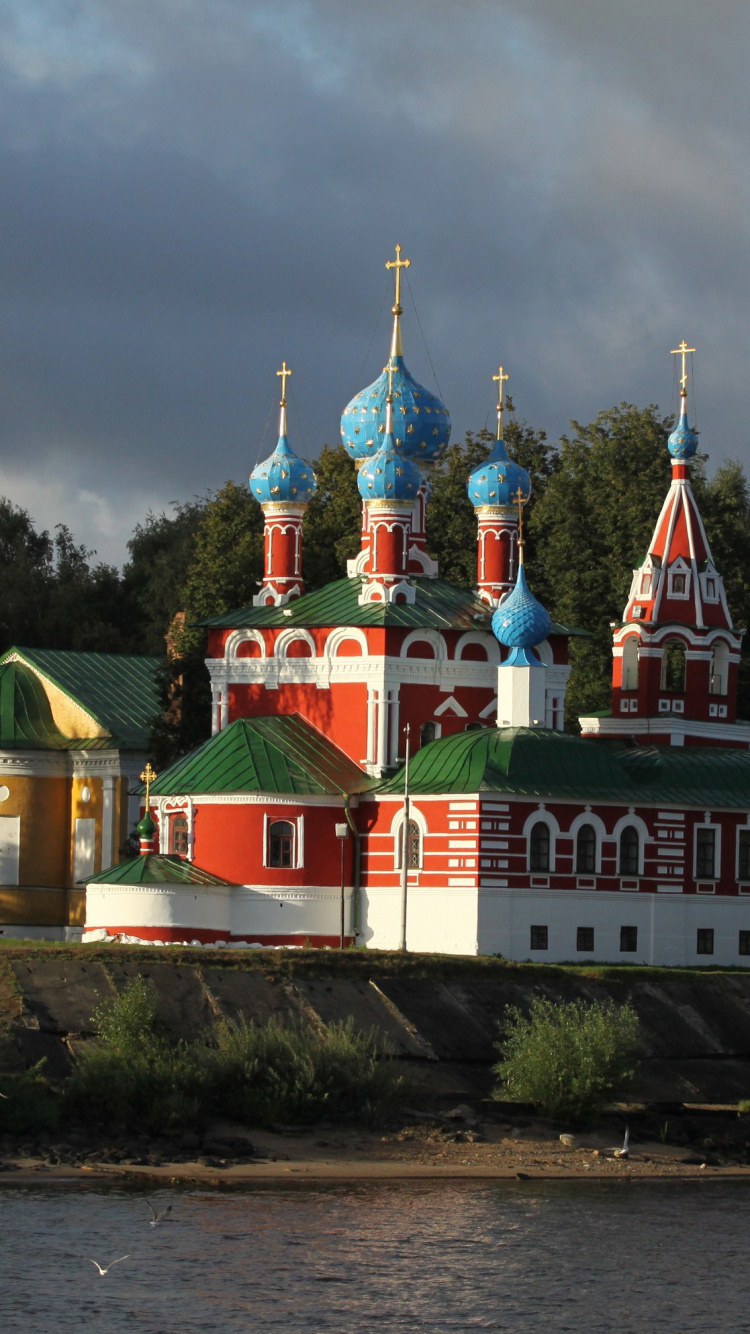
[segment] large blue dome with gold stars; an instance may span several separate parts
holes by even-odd
[[[510,648],[531,648],[541,643],[550,632],[551,618],[546,610],[531,593],[527,583],[523,563],[519,567],[515,587],[494,612],[491,623],[492,632],[501,644]]]
[[[503,438],[497,440],[486,462],[470,475],[467,485],[468,496],[475,508],[486,506],[510,506],[516,502],[519,487],[525,502],[530,496],[531,486],[528,472],[509,458]]]
[[[286,434],[281,434],[272,456],[258,464],[251,474],[249,483],[252,496],[261,504],[288,502],[307,504],[315,493],[317,485],[312,465],[294,454]]]
[[[404,456],[399,449],[392,433],[388,433],[374,456],[364,461],[357,478],[360,494],[365,501],[376,500],[413,501],[418,494],[422,480],[420,470],[414,461]]]
[[[685,461],[694,457],[698,447],[698,440],[697,435],[689,426],[686,412],[684,410],[676,427],[668,438],[668,447],[671,457],[678,461]]]
[[[449,443],[451,424],[447,409],[439,398],[418,383],[407,369],[402,355],[392,356],[393,374],[393,432],[398,449],[404,456],[413,458],[419,463],[438,459]],[[371,458],[381,446],[385,432],[386,398],[388,391],[388,374],[385,369],[378,379],[354,397],[344,410],[341,420],[341,440],[350,455],[355,460]]]

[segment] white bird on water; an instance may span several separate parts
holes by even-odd
[[[626,1126],[623,1145],[621,1149],[615,1149],[613,1156],[620,1159],[628,1159],[629,1155],[629,1126]]]
[[[105,1276],[113,1266],[121,1262],[125,1259],[129,1258],[129,1255],[127,1255],[115,1260],[105,1267],[100,1266],[97,1261],[91,1259],[90,1261],[97,1269],[101,1277]]]
[[[151,1202],[147,1200],[147,1203],[151,1211],[152,1216],[149,1221],[149,1225],[154,1227],[171,1213],[173,1207],[170,1203],[167,1208],[160,1213],[155,1209]]]

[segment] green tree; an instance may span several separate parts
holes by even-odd
[[[750,548],[750,489],[741,464],[735,461],[728,461],[720,465],[711,481],[698,486],[697,495],[713,557],[724,581],[728,605],[736,628],[750,628],[750,564],[747,559]],[[750,643],[744,643],[740,662],[738,712],[741,717],[750,719]]]
[[[184,503],[174,503],[171,513],[148,513],[144,521],[137,525],[128,544],[129,558],[123,570],[123,589],[125,602],[132,615],[138,652],[161,655],[165,653],[165,638],[176,614],[184,609],[183,591],[187,583],[195,552],[198,531],[210,503],[210,496],[203,496]]]
[[[670,458],[665,444],[672,424],[654,405],[641,409],[625,403],[599,414],[589,426],[572,421],[573,435],[562,437],[559,460],[530,516],[529,537],[533,543],[530,578],[535,593],[559,622],[592,631],[592,639],[571,640],[572,673],[567,698],[570,725],[574,725],[579,713],[608,707],[611,678],[611,622],[621,618],[635,566],[642,562],[670,481]]]
[[[501,1083],[494,1097],[532,1103],[552,1117],[582,1121],[591,1121],[629,1080],[637,1068],[641,1047],[640,1022],[630,1003],[618,1006],[613,1000],[557,1002],[537,996],[532,999],[528,1016],[515,1007],[506,1008],[502,1039],[498,1045],[502,1055],[494,1070]]]
[[[307,509],[303,529],[303,548],[304,576],[307,589],[311,591],[346,575],[347,561],[356,557],[361,547],[361,500],[357,486],[357,475],[354,463],[342,445],[331,447],[325,445],[314,465],[317,483],[317,490]]]

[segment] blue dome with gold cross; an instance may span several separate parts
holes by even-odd
[[[381,446],[372,458],[366,459],[359,471],[357,481],[360,494],[365,501],[376,500],[415,501],[421,487],[422,477],[419,468],[413,460],[405,456],[398,448],[393,434],[389,432],[385,436]]]
[[[683,403],[683,410],[676,427],[668,437],[668,447],[670,455],[677,461],[685,461],[694,457],[698,447],[698,436],[689,426],[686,409]]]
[[[511,506],[517,502],[519,488],[524,502],[530,497],[531,485],[528,472],[509,458],[504,441],[497,439],[485,463],[473,471],[467,483],[467,490],[470,501],[475,508],[486,506]]]
[[[551,618],[546,610],[531,593],[526,580],[524,566],[520,563],[515,587],[497,608],[492,617],[491,628],[497,640],[506,647],[524,649],[534,647],[544,641],[551,630]]]
[[[439,398],[417,382],[406,367],[403,355],[392,356],[393,372],[393,435],[402,454],[419,462],[437,460],[449,444],[451,424],[447,409]],[[341,420],[341,440],[349,455],[356,460],[371,458],[382,445],[385,432],[385,413],[388,388],[388,375],[385,369],[378,379],[354,397],[344,410]]]

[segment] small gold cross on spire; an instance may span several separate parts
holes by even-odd
[[[528,499],[519,484],[519,486],[513,498],[518,509],[518,543],[519,565],[524,564],[523,553],[524,548],[523,525],[523,506]]]
[[[410,267],[411,259],[401,259],[401,252],[402,248],[400,244],[395,245],[396,259],[393,261],[387,261],[385,266],[388,270],[395,268],[396,272],[395,277],[395,302],[394,313],[396,313],[396,308],[400,308],[401,276],[401,269]]]
[[[681,396],[686,398],[686,386],[688,378],[686,367],[686,358],[688,353],[694,353],[696,349],[688,346],[683,338],[678,348],[671,350],[671,355],[681,355],[681,375],[680,379],[681,387]]]
[[[498,374],[493,376],[493,381],[498,382],[497,424],[497,438],[499,441],[502,437],[503,403],[504,398],[503,383],[509,380],[509,375],[504,373],[504,367],[500,365]]]
[[[393,376],[395,372],[395,368],[392,357],[391,357],[385,369],[388,379],[388,399],[392,401],[392,386]]]
[[[150,791],[151,785],[157,780],[157,775],[148,761],[144,770],[140,775],[141,781],[145,783],[146,789],[145,803],[147,812],[149,808]]]
[[[292,373],[291,369],[287,367],[285,359],[282,363],[282,368],[275,373],[282,378],[282,387],[281,406],[285,406],[286,402],[286,380]]]

